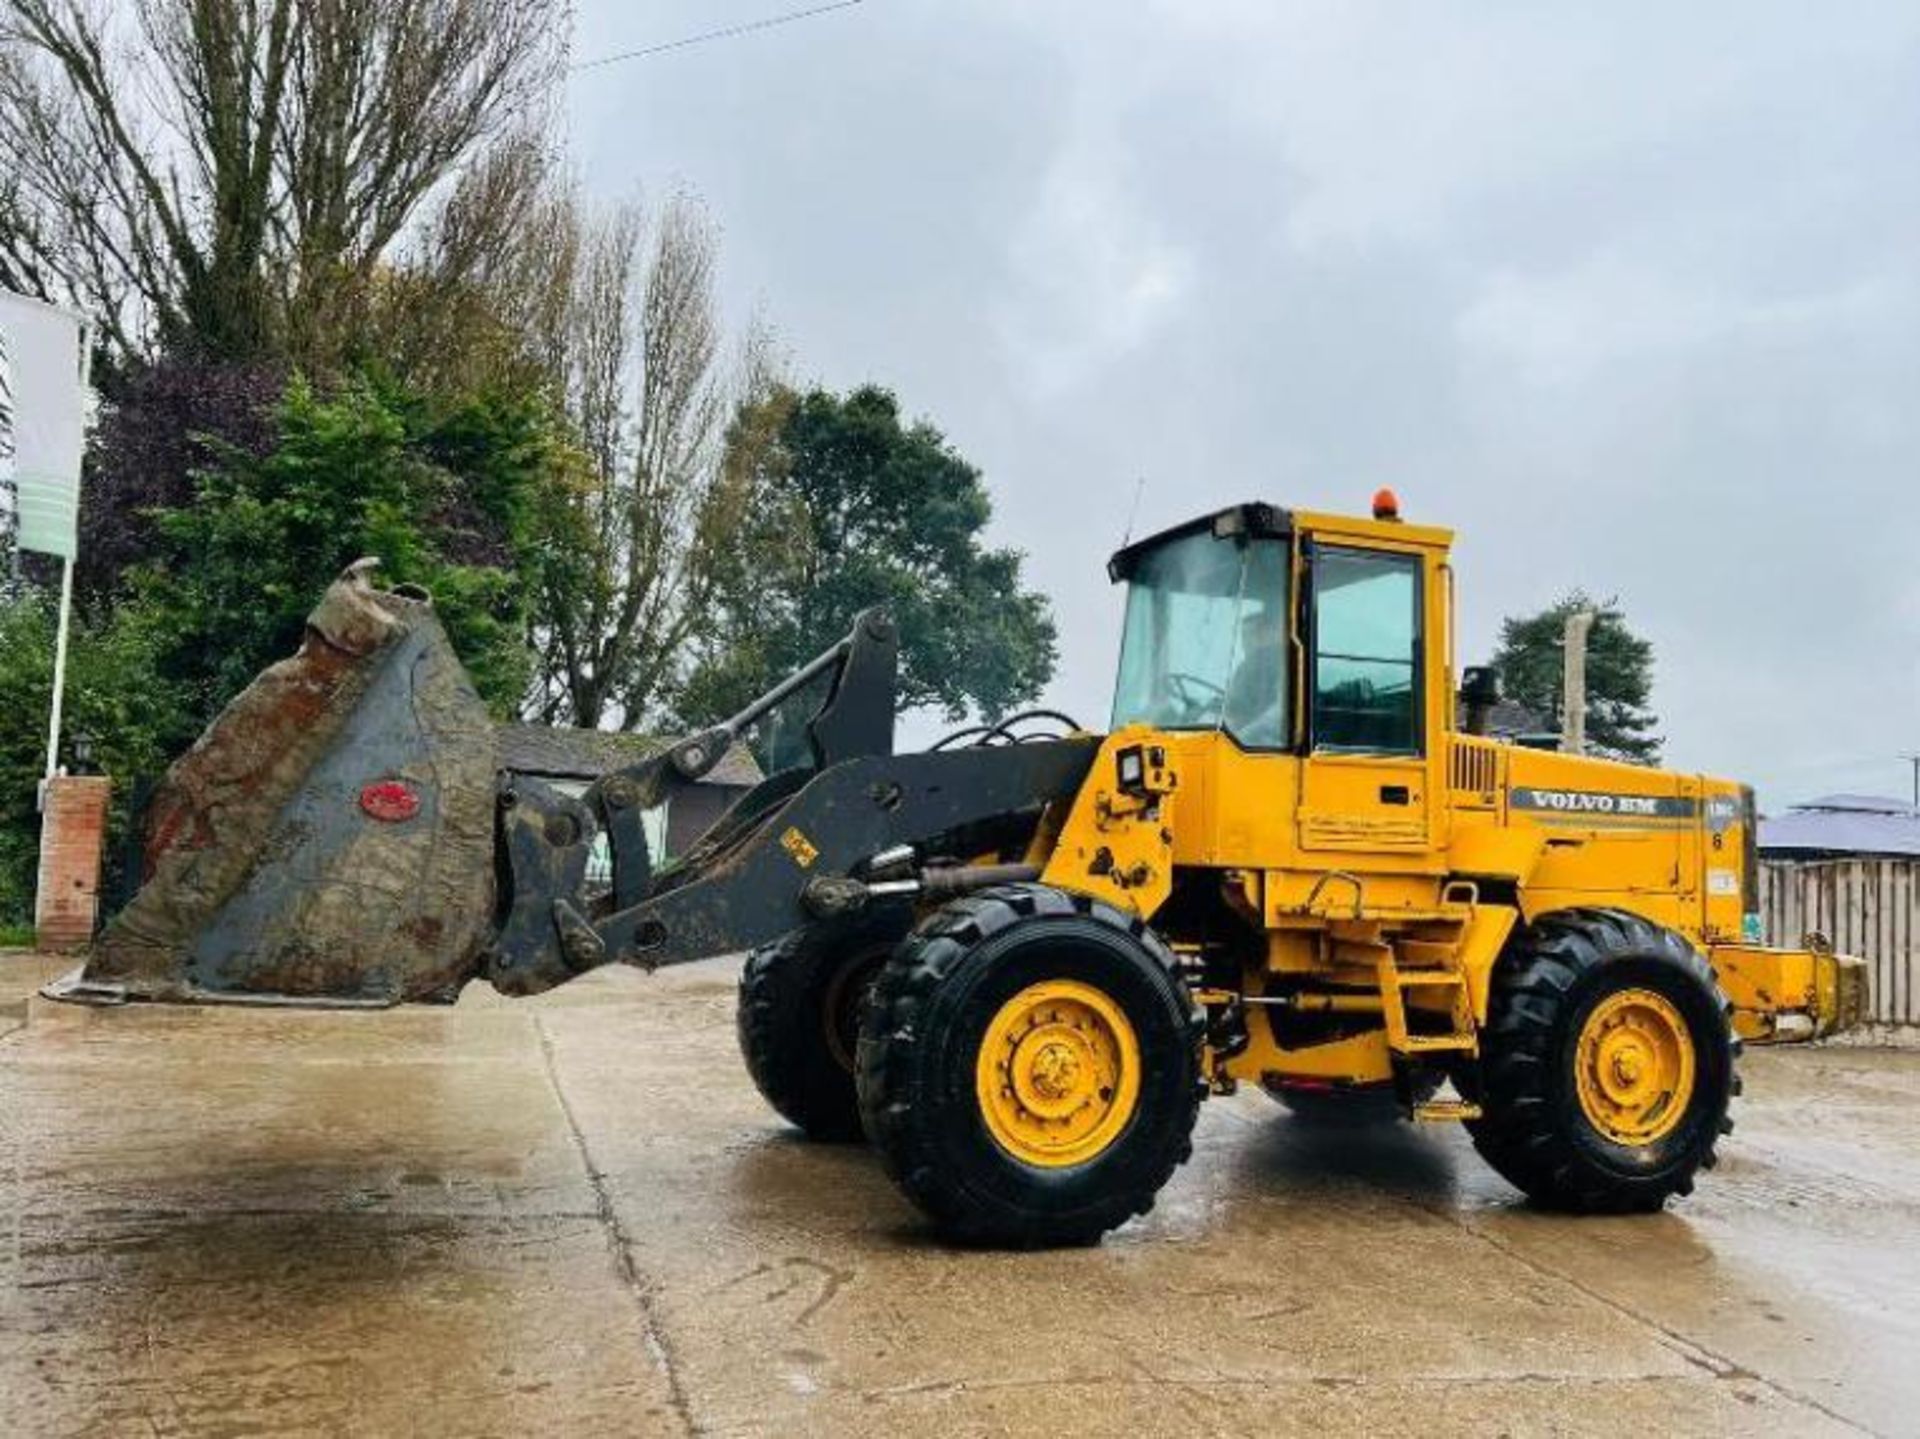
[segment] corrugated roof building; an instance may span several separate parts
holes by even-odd
[[[1872,796],[1835,794],[1792,806],[1785,814],[1760,820],[1758,847],[1764,858],[1787,860],[1810,860],[1855,857],[1920,857],[1920,808],[1906,801]]]

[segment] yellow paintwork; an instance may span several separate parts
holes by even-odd
[[[1390,1082],[1393,1077],[1392,1058],[1384,1030],[1374,1029],[1343,1039],[1289,1049],[1279,1046],[1261,1026],[1249,1026],[1253,1040],[1246,1052],[1223,1063],[1219,1072],[1234,1080],[1302,1079],[1342,1081],[1358,1085]]]
[[[1575,1058],[1576,1088],[1583,1114],[1596,1131],[1615,1144],[1647,1146],[1668,1135],[1683,1118],[1692,1095],[1696,1062],[1690,1031],[1674,1003],[1652,990],[1633,987],[1608,994],[1594,1007],[1580,1031]]]
[[[1047,882],[1155,919],[1177,889],[1201,888],[1244,935],[1241,980],[1211,1011],[1238,1014],[1244,1034],[1229,1053],[1208,1053],[1206,1071],[1218,1088],[1249,1078],[1386,1082],[1398,1064],[1474,1061],[1494,964],[1515,925],[1559,908],[1598,906],[1630,910],[1680,933],[1714,964],[1735,1003],[1738,1028],[1751,1037],[1798,1037],[1855,1022],[1858,971],[1833,958],[1743,946],[1743,872],[1750,813],[1737,783],[1521,747],[1456,732],[1450,531],[1431,526],[1293,511],[1290,613],[1300,614],[1307,545],[1326,541],[1416,556],[1422,564],[1421,755],[1302,754],[1309,657],[1301,635],[1291,634],[1292,743],[1288,751],[1248,752],[1227,733],[1127,727],[1108,736],[1072,805],[1050,809],[1028,852]],[[1290,1046],[1280,1040],[1268,980],[1283,981],[1286,1012],[1340,1025]],[[1196,954],[1221,936],[1184,933],[1178,919],[1158,926],[1175,948]],[[1143,780],[1127,790],[1118,779],[1121,755],[1136,748],[1147,759]]]
[[[1735,1028],[1744,1038],[1759,1042],[1780,1038],[1808,1039],[1859,1026],[1866,1013],[1866,964],[1854,957],[1803,950],[1783,950],[1750,945],[1716,945],[1710,955],[1723,990],[1733,1005]]]
[[[1145,917],[1154,914],[1168,897],[1173,877],[1173,848],[1177,779],[1167,761],[1163,735],[1137,725],[1117,731],[1105,740],[1087,779],[1046,855],[1042,882],[1095,897]],[[1120,754],[1137,748],[1142,752],[1143,780],[1135,793],[1122,790],[1118,776]]]
[[[1134,1029],[1121,1008],[1101,990],[1076,980],[1050,980],[1029,985],[1002,1005],[988,1025],[976,1062],[976,1094],[987,1132],[1011,1157],[1039,1167],[1067,1167],[1095,1157],[1124,1131],[1137,1105],[1140,1081],[1140,1052]]]

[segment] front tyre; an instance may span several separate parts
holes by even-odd
[[[1682,937],[1632,913],[1582,908],[1543,915],[1515,936],[1496,967],[1482,1047],[1480,1118],[1467,1124],[1476,1146],[1490,1165],[1539,1204],[1578,1213],[1656,1212],[1670,1196],[1690,1194],[1698,1170],[1713,1167],[1717,1139],[1731,1129],[1728,1106],[1738,1089],[1729,1008],[1707,964]]]
[[[898,948],[877,979],[859,1045],[858,1090],[865,1127],[894,1182],[949,1236],[970,1243],[1027,1247],[1089,1243],[1152,1206],[1156,1193],[1191,1152],[1191,1133],[1203,1091],[1198,1050],[1204,1020],[1174,970],[1172,956],[1144,923],[1105,905],[1038,884],[993,889],[948,905]]]

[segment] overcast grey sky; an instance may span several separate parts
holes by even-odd
[[[886,383],[984,469],[996,503],[995,538],[1028,551],[1031,580],[1053,597],[1063,644],[1051,702],[1104,721],[1120,610],[1102,570],[1144,476],[1139,533],[1241,498],[1351,511],[1392,483],[1409,517],[1458,529],[1463,662],[1487,656],[1501,615],[1544,605],[1573,584],[1620,597],[1632,624],[1655,641],[1669,763],[1754,780],[1770,806],[1834,789],[1905,793],[1904,751],[1920,745],[1920,4],[1293,4],[1227,0],[869,0],[859,7],[772,31],[573,75],[570,135],[588,185],[608,199],[692,186],[723,229],[726,296],[737,315],[761,304],[810,380]],[[585,59],[795,8],[800,0],[583,0],[574,51]]]

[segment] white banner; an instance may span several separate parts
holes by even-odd
[[[71,559],[75,553],[85,407],[81,349],[81,320],[75,315],[26,297],[0,291],[0,347],[4,347],[9,379],[13,461],[18,500],[17,546]]]

